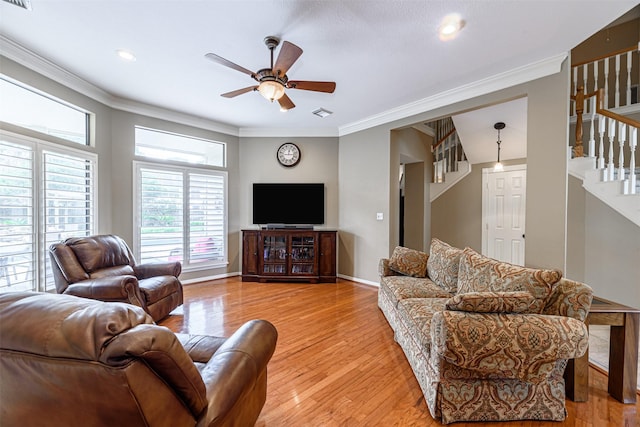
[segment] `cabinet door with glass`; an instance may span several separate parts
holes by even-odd
[[[288,271],[287,261],[288,257],[288,240],[286,235],[268,233],[270,234],[263,234],[261,243],[262,255],[261,270],[263,275],[286,275]]]
[[[316,249],[316,240],[314,234],[292,234],[290,237],[290,249],[289,253],[290,265],[290,275],[317,275],[316,259],[315,255]]]

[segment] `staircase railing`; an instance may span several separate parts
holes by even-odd
[[[590,106],[590,137],[586,156],[596,158],[595,167],[601,171],[601,181],[621,181],[623,194],[637,194],[636,154],[638,131],[640,127],[640,122],[611,111],[606,108],[606,91],[602,88],[587,94],[583,94],[583,87],[578,87],[577,94],[571,97],[575,102],[575,109],[577,113],[576,126],[576,139],[573,152],[575,158],[585,156],[582,138],[582,116],[586,106]],[[599,142],[596,157],[596,132]],[[597,120],[597,132],[594,126]]]
[[[455,128],[452,119],[450,118],[440,120],[434,124],[436,135],[436,143],[432,145],[432,151],[434,160],[433,165],[433,174],[432,183],[440,183],[444,182],[446,173],[458,171],[458,162],[466,160],[466,155],[462,147],[461,142]]]
[[[583,87],[587,91],[592,88],[593,93],[602,87],[604,94],[602,100],[605,109],[610,109],[628,106],[638,103],[638,76],[631,73],[633,69],[638,69],[637,64],[634,68],[634,63],[638,63],[640,55],[639,50],[640,44],[586,61],[574,64],[572,68],[572,93],[577,94],[578,88]],[[579,104],[576,102],[576,109],[571,112],[572,116],[576,114]],[[592,113],[591,105],[587,105],[586,112]]]

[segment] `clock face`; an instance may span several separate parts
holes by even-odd
[[[288,167],[291,167],[297,164],[300,160],[301,155],[299,148],[295,144],[291,143],[283,143],[279,148],[277,152],[277,158],[281,165]]]

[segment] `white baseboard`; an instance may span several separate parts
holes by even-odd
[[[341,274],[338,274],[337,277],[347,280],[372,286],[377,287],[379,287],[379,283],[377,282],[367,280],[353,277]]]
[[[200,277],[191,279],[181,280],[182,285],[187,285],[199,283],[212,280],[227,278],[241,275],[241,273],[239,272],[231,272],[227,273],[204,277]]]

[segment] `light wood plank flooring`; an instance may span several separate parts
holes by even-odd
[[[273,322],[279,333],[277,349],[269,365],[268,398],[256,426],[436,426],[440,424],[431,417],[417,382],[401,349],[393,340],[393,333],[377,305],[377,288],[343,280],[335,284],[261,283],[241,282],[238,277],[185,286],[185,304],[160,323],[176,332],[228,336],[244,322],[258,317]],[[589,402],[580,404],[567,400],[568,416],[565,422],[506,422],[497,424],[503,427],[526,426],[640,426],[640,404],[624,405],[609,397],[606,391],[606,376],[591,368]],[[458,423],[453,425],[480,427],[493,423]]]

